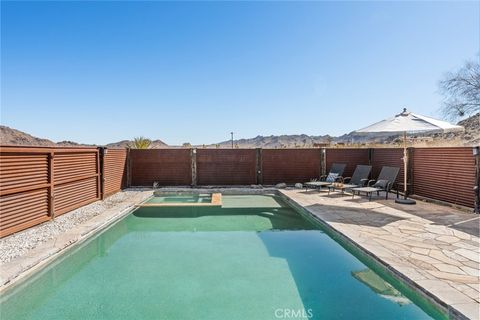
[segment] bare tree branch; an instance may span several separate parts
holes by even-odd
[[[456,71],[447,73],[444,78],[439,84],[441,91],[444,97],[442,109],[441,110],[444,116],[449,119],[454,120],[460,117],[467,116],[480,112],[480,66],[478,62],[470,62],[465,63],[463,67]]]

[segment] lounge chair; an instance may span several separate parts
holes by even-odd
[[[388,199],[388,194],[394,184],[400,169],[397,167],[393,167],[383,166],[377,180],[369,180],[367,187],[352,188],[352,200],[357,192],[359,196],[363,191],[369,198],[369,202],[371,199],[372,193],[377,193],[378,196],[381,191],[384,191],[386,194],[385,198]]]
[[[323,187],[327,186],[336,181],[342,179],[342,177],[346,164],[343,164],[333,163],[331,167],[328,175],[323,175],[321,176],[319,181],[310,181],[305,183],[304,186],[307,192],[309,188],[312,189],[316,189],[316,188],[320,189]]]
[[[365,187],[369,181],[368,178],[370,174],[372,166],[366,165],[357,165],[353,174],[352,177],[347,177],[343,178],[343,183],[338,184],[334,184],[328,185],[329,195],[332,190],[341,190],[342,195],[346,189],[349,189],[361,187]]]

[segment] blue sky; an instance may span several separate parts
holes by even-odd
[[[231,131],[244,138],[260,135],[281,134],[340,135],[392,115],[405,107],[422,114],[439,117],[440,96],[437,85],[443,74],[461,66],[464,61],[479,58],[479,2],[204,2],[1,2],[1,123],[53,141],[65,140],[101,144],[141,135],[175,144],[190,142],[194,144],[211,143],[227,140]]]

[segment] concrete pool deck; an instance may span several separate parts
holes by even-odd
[[[420,202],[413,206],[398,205],[391,200],[373,200],[369,202],[365,197],[352,199],[349,195],[342,196],[337,192],[329,195],[325,192],[297,190],[280,190],[280,192],[296,204],[304,208],[324,224],[344,236],[392,271],[438,303],[446,308],[452,317],[459,318],[480,319],[480,293],[479,268],[480,256],[479,227],[480,217],[448,207]]]

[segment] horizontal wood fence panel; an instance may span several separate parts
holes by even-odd
[[[59,184],[71,181],[93,176],[98,173],[98,165],[97,160],[98,156],[98,152],[95,148],[95,151],[91,152],[78,153],[74,152],[64,153],[55,153],[54,158],[54,178],[55,184]]]
[[[131,186],[152,186],[155,181],[162,185],[190,185],[192,181],[190,149],[131,149],[130,154]]]
[[[414,194],[425,197],[465,206],[470,207],[474,207],[474,195],[473,188],[475,184],[475,160],[472,152],[472,148],[467,147],[463,148],[415,148],[413,151],[413,190]]]
[[[197,184],[202,185],[247,185],[256,183],[256,149],[197,149],[196,159],[197,173]]]
[[[54,155],[53,167],[54,183],[54,216],[60,215],[100,199],[100,189],[99,152],[97,148],[79,151],[77,150],[55,150]]]
[[[343,176],[346,177],[351,177],[357,165],[369,165],[369,149],[326,149],[326,173],[327,175],[333,163],[339,163],[346,164],[345,170]]]
[[[106,151],[104,154],[103,170],[104,196],[108,196],[117,192],[124,188],[126,184],[127,154],[127,149],[106,149]]]
[[[371,175],[372,179],[377,179],[378,176],[383,166],[396,167],[400,168],[396,181],[398,183],[404,183],[404,175],[403,148],[377,148],[372,150],[372,156],[371,161],[372,169],[372,173]]]
[[[49,220],[48,188],[44,188],[35,190],[7,195],[0,197],[0,206],[1,210],[0,221],[0,237],[2,237]]]
[[[0,154],[0,237],[2,237],[52,219],[55,215],[64,213],[100,199],[100,182],[99,153],[97,148],[29,147],[2,147]]]
[[[34,189],[41,186],[49,183],[49,165],[48,154],[32,154],[6,153],[2,152],[0,155],[0,180],[1,178],[0,190],[1,194],[15,189],[24,188]]]
[[[263,184],[268,185],[273,185],[279,183],[302,183],[310,180],[314,178],[319,178],[321,170],[321,165],[320,160],[322,149],[262,149],[262,164],[261,164],[263,180]]]
[[[85,179],[71,182],[55,186],[55,194],[54,201],[55,215],[57,216],[65,213],[97,200],[99,200],[97,189],[97,178],[95,177]]]

